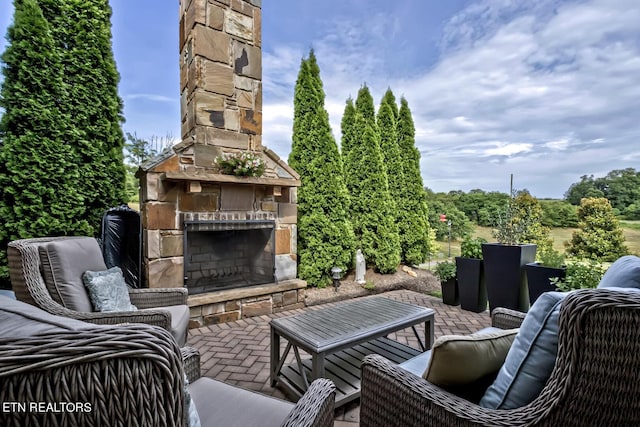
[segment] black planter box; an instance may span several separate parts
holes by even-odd
[[[460,304],[462,309],[478,313],[487,310],[487,292],[483,270],[483,261],[479,259],[471,258],[456,257],[456,267]]]
[[[458,288],[455,277],[444,282],[441,281],[442,295],[442,299],[444,304],[456,306],[459,305],[459,299]]]
[[[565,277],[566,271],[566,267],[557,268],[545,266],[539,263],[528,263],[525,267],[526,271],[530,304],[532,305],[542,293],[550,291],[555,291],[557,288],[551,283],[551,279],[555,277],[562,279]]]
[[[524,266],[535,261],[536,244],[510,245],[495,243],[483,243],[482,247],[484,266],[484,272],[490,309],[492,311],[497,307],[501,307],[526,312],[529,306],[527,282]]]

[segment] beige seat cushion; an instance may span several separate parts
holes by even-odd
[[[184,346],[186,342],[188,327],[190,316],[189,307],[186,305],[177,305],[173,306],[167,306],[140,310],[140,311],[149,310],[165,310],[170,312],[171,316],[171,333],[180,347]]]
[[[52,298],[66,308],[81,312],[93,312],[93,307],[82,279],[83,273],[88,270],[95,271],[101,271],[107,269],[103,259],[102,252],[96,239],[89,237],[82,237],[53,241],[44,243],[39,246],[39,252],[42,269],[43,278]]]
[[[498,372],[503,364],[510,347],[519,329],[488,332],[480,332],[469,335],[454,335],[441,337],[436,340],[431,351],[431,358],[423,377],[433,384],[443,387],[462,385],[471,383],[493,373]]]
[[[202,427],[217,427],[221,426],[230,427],[259,427],[280,426],[294,406],[292,403],[229,385],[212,379],[203,377],[190,384],[188,388],[197,409]]]

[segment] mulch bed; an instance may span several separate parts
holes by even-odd
[[[380,293],[398,289],[406,289],[427,294],[441,289],[439,280],[428,270],[400,266],[394,274],[380,274],[369,269],[365,274],[365,279],[369,284],[373,284],[373,289],[367,289],[362,285],[355,283],[353,273],[347,276],[341,280],[337,293],[333,286],[329,286],[325,288],[320,288],[308,287],[305,291],[305,305],[310,306]]]

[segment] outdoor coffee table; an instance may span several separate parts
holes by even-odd
[[[270,369],[272,386],[279,384],[295,397],[300,397],[313,379],[324,377],[332,380],[336,386],[336,408],[360,396],[361,362],[367,354],[377,353],[396,363],[401,363],[432,347],[434,331],[434,310],[381,297],[359,299],[288,317],[275,319],[270,322],[271,331]],[[421,348],[416,349],[388,338],[389,333],[412,327]],[[424,342],[415,328],[421,323],[425,323]],[[296,362],[285,366],[285,361],[292,348]],[[288,341],[284,353],[280,352],[280,338]],[[311,359],[300,357],[300,349],[311,355]]]

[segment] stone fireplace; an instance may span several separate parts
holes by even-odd
[[[142,165],[138,174],[141,186],[141,211],[143,227],[144,269],[149,287],[186,287],[189,291],[192,327],[270,313],[303,306],[305,282],[298,279],[296,264],[297,217],[296,196],[301,177],[262,142],[261,1],[257,0],[180,0],[180,73],[182,141],[173,148]],[[241,177],[221,174],[214,162],[219,156],[244,151],[256,152],[265,164],[265,173],[260,177]]]
[[[218,221],[194,221],[184,220],[184,255],[185,285],[191,294],[203,293],[225,289],[237,288],[275,282],[274,221],[266,220]]]

